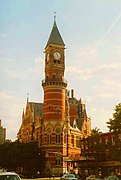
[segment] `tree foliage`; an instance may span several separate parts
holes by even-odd
[[[121,135],[121,103],[120,103],[117,105],[116,106],[114,110],[116,111],[113,113],[113,118],[108,120],[110,121],[106,123],[109,125],[106,127],[110,128],[108,129],[114,133],[115,141],[115,143],[110,146],[110,151],[112,152],[111,155],[113,160],[117,160],[121,161],[121,139],[119,135],[120,133]]]
[[[33,142],[26,143],[14,142],[7,142],[4,144],[0,145],[0,165],[1,167],[9,170],[18,172],[19,173],[29,175],[31,176],[35,174],[39,171],[42,175],[41,171],[42,173],[44,166],[44,152],[38,147],[37,143]]]
[[[117,106],[116,104],[114,115],[113,113],[113,118],[108,120],[110,121],[106,123],[109,125],[106,127],[108,127],[110,131],[118,132],[121,131],[121,104],[120,102]]]
[[[101,141],[100,143],[100,137],[102,133],[99,131],[101,130],[96,127],[95,129],[92,129],[91,136],[89,138],[89,148],[93,153],[95,159],[97,160],[101,160],[102,157],[99,155],[102,154],[102,152],[104,152],[106,147],[105,146]]]
[[[82,151],[82,156],[86,156],[84,157],[89,158],[93,157],[95,160],[99,161],[97,160],[101,160],[100,154],[105,151],[105,145],[102,143],[100,143],[100,136],[101,134],[98,128],[96,127],[97,128],[93,129],[92,128],[91,135],[85,139],[85,144],[87,151],[83,152]]]

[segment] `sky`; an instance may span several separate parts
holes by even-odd
[[[85,104],[86,102],[87,114],[91,119],[91,127],[92,129],[96,127],[100,129],[100,131],[105,132],[109,131],[106,124],[112,116],[114,112],[115,106],[121,102],[121,0],[0,0],[0,118],[2,121],[2,126],[7,130],[6,138],[14,141],[15,140],[21,124],[23,108],[26,109],[27,93],[29,94],[29,101],[38,102],[43,102],[43,91],[41,83],[44,78],[44,49],[48,40],[53,24],[54,18],[54,12],[56,12],[56,23],[66,46],[66,52],[65,59],[66,65],[65,74],[65,78],[68,82],[68,90],[74,89],[74,95],[78,100],[80,97]]]

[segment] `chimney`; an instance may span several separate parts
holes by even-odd
[[[72,88],[71,93],[71,98],[74,98],[74,90]]]
[[[70,91],[68,89],[68,93],[67,91],[68,94],[68,97],[70,97]]]

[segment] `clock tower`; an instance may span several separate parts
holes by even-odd
[[[53,173],[62,173],[63,171],[63,158],[64,154],[66,151],[66,143],[64,146],[64,127],[66,119],[65,115],[66,113],[66,91],[67,83],[65,79],[64,80],[65,62],[65,45],[58,29],[57,26],[55,16],[54,18],[54,22],[51,33],[49,39],[45,48],[45,78],[42,82],[42,86],[44,91],[44,107],[43,128],[43,137],[42,146],[46,153],[47,157],[47,161],[46,165],[47,171],[51,171]]]

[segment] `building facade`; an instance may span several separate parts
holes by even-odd
[[[6,137],[6,128],[3,128],[1,122],[2,122],[0,118],[0,144],[1,144],[5,143]]]
[[[77,100],[74,95],[74,90],[71,90],[71,94],[67,88],[67,82],[64,75],[65,69],[65,45],[63,40],[57,27],[56,21],[54,17],[54,22],[51,33],[49,39],[45,48],[45,76],[42,82],[42,86],[44,94],[44,98],[43,103],[29,102],[29,99],[27,98],[26,108],[25,111],[23,109],[22,122],[19,132],[17,136],[20,142],[24,142],[37,141],[39,145],[46,153],[46,170],[45,168],[46,173],[59,174],[65,172],[71,168],[69,161],[73,156],[80,154],[80,140],[82,137],[86,137],[90,134],[91,130],[91,120],[87,116],[86,107],[84,103],[83,103],[81,99]]]
[[[81,147],[81,154],[80,158],[75,161],[72,161],[78,163],[78,168],[80,172],[80,174],[84,177],[88,176],[92,174],[96,174],[101,175],[104,177],[109,176],[111,171],[113,170],[116,175],[121,175],[121,135],[121,131],[117,132],[118,133],[112,132],[100,133],[94,138],[93,139],[90,135],[86,138],[81,139],[80,143]]]

